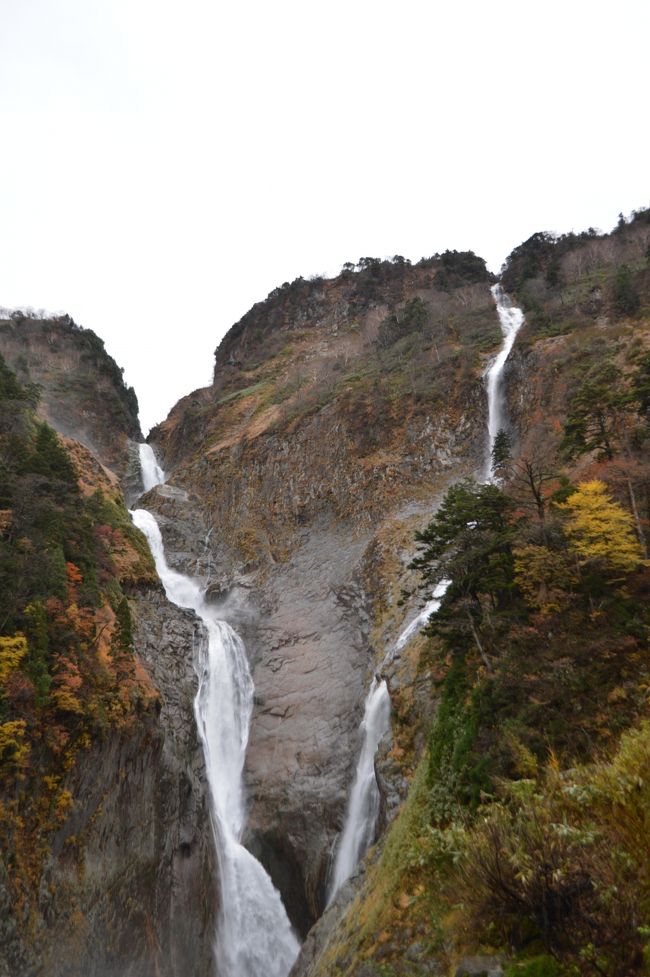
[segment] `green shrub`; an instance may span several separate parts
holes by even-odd
[[[415,297],[407,302],[402,308],[393,312],[381,323],[377,337],[377,345],[382,348],[388,348],[400,339],[412,332],[421,330],[427,322],[429,317],[429,307],[420,297]]]
[[[650,846],[646,817],[650,806],[650,725],[646,723],[624,736],[614,760],[562,773],[553,761],[537,780],[502,783],[502,801],[481,810],[470,834],[452,884],[464,907],[465,923],[471,934],[491,933],[501,944],[522,948],[537,939],[557,960],[580,967],[580,975],[622,977],[641,972],[645,928],[650,920]],[[548,973],[540,960],[524,965],[543,969],[512,969],[512,974]]]

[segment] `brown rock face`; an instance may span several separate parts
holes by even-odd
[[[448,481],[478,468],[485,441],[485,403],[481,378],[482,350],[490,351],[498,340],[498,326],[487,279],[443,290],[435,286],[440,267],[434,261],[425,267],[384,268],[386,280],[350,275],[329,282],[304,283],[281,289],[234,327],[218,351],[214,385],[183,400],[153,436],[163,462],[172,472],[170,483],[147,499],[160,516],[170,562],[190,573],[201,573],[224,614],[244,637],[252,663],[257,697],[245,769],[249,801],[248,846],[263,861],[281,892],[293,922],[303,935],[322,911],[332,848],[341,826],[359,747],[358,729],[370,676],[403,623],[404,612],[395,605],[412,551],[412,532],[424,524]]]
[[[103,342],[90,330],[80,328],[67,316],[51,319],[37,319],[14,313],[10,319],[0,319],[0,352],[21,383],[36,385],[40,395],[39,412],[61,434],[79,441],[91,450],[102,463],[122,478],[127,472],[131,459],[129,440],[142,441],[135,392],[124,385],[121,370],[105,350]]]
[[[297,929],[305,935],[323,907],[332,848],[342,823],[359,747],[358,729],[370,676],[404,623],[404,611],[395,605],[412,552],[412,532],[423,525],[448,481],[481,465],[486,411],[481,379],[482,359],[499,341],[488,276],[473,263],[467,280],[433,258],[420,266],[376,263],[336,280],[285,286],[236,325],[220,348],[214,385],[183,399],[154,437],[171,480],[143,501],[159,518],[170,564],[205,580],[208,592],[246,642],[257,692],[245,774],[250,804],[246,843],[269,869]],[[159,589],[143,586],[130,593],[136,650],[160,695],[160,714],[148,713],[135,730],[94,743],[69,784],[75,806],[54,842],[36,913],[44,922],[32,962],[24,958],[12,973],[28,974],[42,964],[51,977],[132,977],[212,976],[212,944],[218,899],[203,767],[193,719],[195,620],[167,603]],[[0,350],[25,380],[41,384],[41,410],[61,433],[78,440],[137,493],[129,440],[141,435],[113,371],[88,335],[65,321],[11,321],[0,322]],[[82,468],[85,452],[72,451]]]

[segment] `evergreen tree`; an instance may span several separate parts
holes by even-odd
[[[479,485],[468,479],[450,487],[435,517],[423,532],[415,535],[422,551],[410,564],[411,568],[419,570],[422,576],[420,588],[428,594],[445,579],[449,582],[439,610],[431,620],[429,628],[458,635],[470,633],[486,665],[490,667],[485,651],[484,640],[479,633],[482,622],[508,605],[514,583],[512,544],[514,529],[510,517],[512,501],[494,484]]]
[[[60,480],[71,485],[76,485],[76,475],[68,455],[53,429],[47,423],[43,422],[38,427],[33,453],[29,463],[29,471]]]
[[[512,445],[512,441],[509,435],[504,429],[500,429],[497,433],[492,448],[491,455],[492,463],[491,467],[493,475],[499,478],[504,478],[507,474],[511,461]]]
[[[0,402],[26,400],[27,398],[24,390],[17,380],[15,374],[8,368],[4,359],[0,353]]]
[[[49,641],[47,615],[43,602],[39,600],[32,603],[25,610],[29,651],[26,660],[25,671],[31,680],[36,691],[37,701],[41,705],[45,703],[49,694],[51,686],[51,677],[49,667]]]
[[[620,316],[632,316],[636,314],[640,307],[640,297],[634,282],[631,270],[626,264],[619,266],[614,280],[613,293],[613,303],[615,312]]]
[[[590,373],[570,401],[568,416],[564,431],[564,436],[561,447],[568,458],[594,450],[598,450],[610,461],[614,456],[619,425],[620,413],[624,406],[624,398],[621,393],[621,373],[614,363],[606,363]]]
[[[489,484],[479,485],[469,478],[450,487],[434,518],[424,531],[415,535],[423,551],[413,560],[411,567],[420,571],[423,578],[422,587],[435,587],[442,579],[452,578],[454,588],[475,596],[482,592],[496,595],[501,588],[508,588],[512,575],[505,569],[502,558],[509,556],[512,531],[508,518],[511,502],[498,487]]]
[[[112,642],[111,655],[116,671],[117,681],[121,682],[130,677],[133,669],[134,639],[133,639],[131,614],[127,598],[122,597],[116,608],[116,628]]]
[[[640,360],[636,371],[632,378],[631,389],[631,399],[632,403],[636,408],[638,415],[650,423],[650,353],[646,353]]]

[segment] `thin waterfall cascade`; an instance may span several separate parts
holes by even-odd
[[[444,579],[438,583],[433,592],[432,599],[426,603],[414,620],[408,625],[404,629],[399,636],[395,644],[394,649],[390,654],[390,661],[397,651],[401,651],[408,643],[414,635],[420,631],[428,621],[432,614],[436,613],[440,607],[443,598],[450,584],[450,580]],[[382,666],[383,667],[389,663],[385,660]]]
[[[504,367],[513,347],[517,335],[524,322],[524,314],[521,309],[513,306],[500,284],[495,284],[491,290],[495,303],[503,337],[503,343],[496,357],[490,363],[485,373],[485,377],[488,405],[488,437],[486,462],[482,481],[493,481],[492,452],[497,434],[505,425],[503,386],[502,382]]]
[[[351,876],[360,860],[374,840],[380,800],[374,765],[375,755],[381,739],[390,731],[390,700],[386,682],[375,673],[365,703],[363,720],[360,727],[362,747],[349,797],[343,828],[337,844],[328,897],[328,906],[342,885]],[[524,319],[523,311],[512,304],[499,283],[491,288],[495,303],[504,340],[500,350],[485,372],[488,408],[487,460],[481,481],[488,482],[493,480],[492,451],[497,434],[504,425],[505,418],[502,382],[504,368]],[[439,609],[450,582],[446,578],[437,585],[431,599],[404,629],[382,663],[380,673]]]
[[[196,668],[199,682],[194,704],[196,722],[204,753],[209,793],[211,819],[219,865],[221,904],[214,945],[215,959],[220,977],[286,977],[300,949],[279,894],[264,868],[241,843],[245,820],[243,770],[253,704],[254,689],[243,641],[206,601],[204,592],[196,581],[170,568],[167,563],[159,527],[152,513],[139,509],[131,513],[134,523],[147,537],[156,568],[169,600],[180,607],[192,609],[204,625],[204,635]]]
[[[385,680],[374,677],[365,703],[364,716],[361,724],[362,746],[351,791],[343,830],[339,838],[328,896],[328,905],[353,872],[356,866],[374,840],[377,819],[379,814],[380,798],[375,772],[374,759],[380,741],[390,728],[390,698]]]
[[[436,586],[432,598],[413,621],[405,628],[384,658],[378,674],[374,675],[365,701],[363,718],[360,728],[362,745],[348,802],[343,828],[336,847],[336,855],[329,885],[328,906],[341,887],[353,873],[356,867],[374,840],[380,805],[380,797],[374,764],[376,752],[382,739],[390,730],[390,698],[386,681],[380,677],[381,672],[405,646],[439,608],[449,583],[444,579]]]
[[[156,486],[164,483],[166,479],[165,473],[157,460],[154,452],[151,446],[144,442],[139,444],[139,457],[143,484],[144,492],[146,493]]]

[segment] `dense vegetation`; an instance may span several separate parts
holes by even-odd
[[[120,496],[97,476],[100,484],[90,495],[79,488],[74,444],[68,450],[53,430],[36,416],[37,391],[21,386],[0,356],[0,814],[3,830],[0,836],[0,858],[18,905],[29,905],[30,890],[37,885],[51,832],[62,822],[73,800],[66,784],[78,756],[109,728],[128,725],[155,701],[155,693],[135,659],[126,585],[154,576],[146,545],[131,523]],[[29,913],[23,913],[23,921],[29,925]],[[80,460],[91,466],[86,454]]]
[[[516,295],[527,316],[526,335],[527,341],[546,336],[565,335],[579,330],[595,320],[603,326],[611,325],[627,317],[636,316],[650,303],[650,209],[635,211],[627,221],[622,217],[615,231],[608,235],[601,234],[592,228],[579,234],[556,235],[546,232],[537,232],[511,253],[504,268],[502,281],[507,291]]]
[[[646,812],[650,751],[647,692],[650,675],[650,573],[646,545],[650,472],[647,453],[649,353],[625,376],[610,362],[585,377],[569,401],[562,445],[564,465],[588,455],[598,475],[572,485],[559,459],[511,458],[506,433],[497,440],[494,456],[501,478],[498,484],[459,483],[450,488],[431,524],[419,535],[420,553],[413,562],[427,594],[442,578],[450,581],[439,611],[430,621],[431,645],[422,666],[438,676],[440,703],[430,733],[426,762],[426,805],[430,829],[416,844],[438,887],[461,906],[463,939],[532,957],[547,954],[544,973],[625,975],[644,972],[650,913]]]
[[[392,684],[393,746],[384,761],[389,777],[396,766],[413,778],[406,803],[368,863],[360,891],[319,960],[318,974],[417,977],[422,973],[453,974],[467,955],[485,954],[510,977],[623,977],[650,973],[650,900],[648,832],[650,757],[650,565],[647,560],[650,523],[650,211],[639,211],[609,234],[535,235],[510,255],[503,277],[506,288],[527,313],[506,377],[510,425],[497,436],[493,458],[496,484],[483,485],[466,479],[451,485],[431,522],[419,535],[412,563],[425,601],[441,578],[450,582],[440,609]],[[393,333],[399,329],[399,315],[385,324]]]

